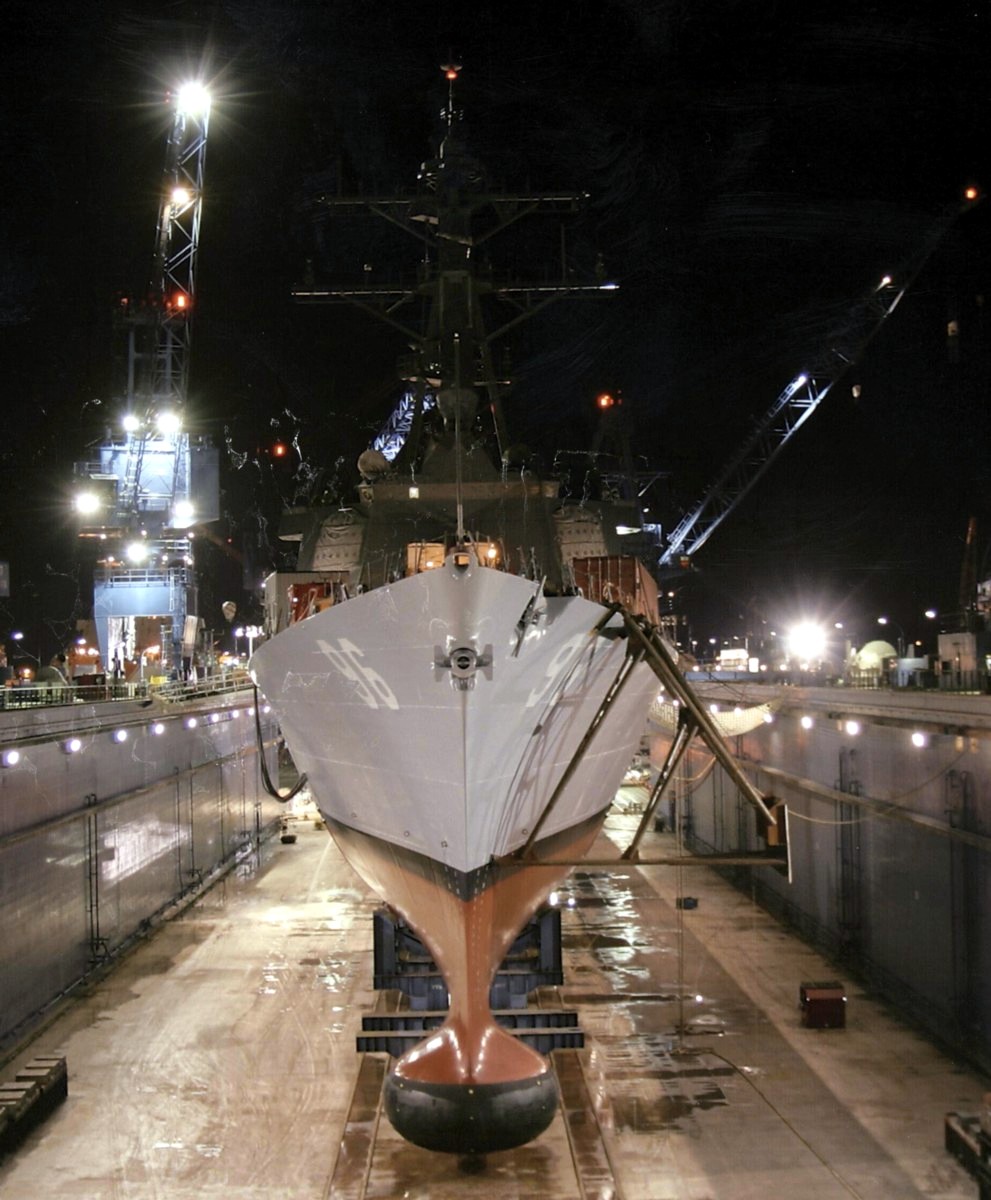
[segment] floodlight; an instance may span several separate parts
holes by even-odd
[[[815,661],[821,659],[826,647],[827,640],[825,630],[820,626],[812,622],[802,622],[788,631],[787,639],[788,647],[792,655],[804,661]]]
[[[206,116],[210,110],[210,97],[209,93],[203,84],[197,81],[191,81],[184,84],[179,88],[176,98],[176,108],[178,113],[190,116]]]
[[[176,413],[172,411],[164,411],[157,416],[156,425],[159,432],[165,435],[178,433],[181,428],[181,417]]]
[[[83,515],[91,515],[97,512],[101,506],[99,497],[95,492],[89,491],[85,491],[76,494],[73,501],[76,511]]]

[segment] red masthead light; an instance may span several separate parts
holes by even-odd
[[[460,64],[450,64],[444,65],[440,68],[444,73],[445,79],[452,82],[456,80],[462,68]]]

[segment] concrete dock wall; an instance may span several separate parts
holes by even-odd
[[[263,789],[252,693],[240,691],[170,706],[162,703],[70,705],[47,713],[43,724],[15,712],[4,712],[0,737],[0,885],[0,1046],[9,1041],[49,1004],[114,955],[154,919],[252,847],[278,821],[282,806]],[[262,718],[262,740],[271,778],[278,779],[276,727],[267,713]]]
[[[986,698],[871,693],[869,699],[843,689],[735,688],[731,697],[714,687],[703,690],[705,701],[727,709],[775,700],[773,720],[728,742],[761,791],[788,803],[792,882],[771,869],[735,869],[736,880],[837,961],[837,970],[852,972],[957,1051],[987,1070],[991,1061],[991,702]],[[684,764],[678,804],[684,843],[698,854],[762,848],[753,811],[720,768],[706,772],[707,752],[693,749]],[[651,758],[658,763],[669,738],[656,730]]]

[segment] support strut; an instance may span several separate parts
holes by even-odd
[[[743,794],[771,826],[777,825],[775,819],[761,794],[747,777],[727,748],[721,734],[709,714],[683,678],[665,643],[656,630],[645,630],[633,616],[621,608],[619,612],[631,637],[642,649],[646,660],[668,692],[676,698],[695,723],[704,743]]]
[[[678,728],[658,777],[653,787],[638,828],[630,844],[622,853],[621,860],[634,860],[638,858],[638,846],[647,829],[665,788],[685,753],[698,727],[693,717],[686,710],[680,709]]]

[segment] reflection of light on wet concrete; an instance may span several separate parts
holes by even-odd
[[[286,906],[273,906],[264,913],[262,920],[269,924],[284,925],[290,923],[298,914],[298,910],[294,908]]]
[[[577,871],[566,884],[576,904],[566,917],[562,935],[571,960],[585,969],[578,973],[570,968],[562,992],[564,1003],[581,1005],[581,1021],[592,1046],[584,1061],[591,1105],[600,1128],[618,1136],[680,1130],[700,1111],[728,1103],[718,1081],[733,1070],[699,1046],[686,1058],[675,1028],[686,1003],[691,1005],[686,1032],[704,1038],[724,1035],[725,1019],[713,1010],[714,1001],[695,982],[686,988],[679,979],[677,922],[670,905],[628,875],[610,876],[607,872]]]

